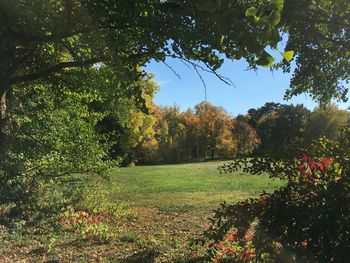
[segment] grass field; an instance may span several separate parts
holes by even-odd
[[[282,182],[269,179],[266,175],[255,176],[239,172],[232,174],[219,174],[217,167],[227,162],[209,162],[171,165],[145,166],[122,168],[115,174],[115,179],[123,185],[121,191],[117,194],[116,198],[126,201],[132,206],[157,208],[163,211],[189,209],[206,213],[217,206],[221,201],[234,202],[251,197],[258,196],[263,190],[270,191],[283,184]]]
[[[190,245],[192,240],[200,236],[208,222],[207,218],[213,210],[224,200],[231,203],[251,197],[257,197],[263,190],[271,191],[284,183],[280,181],[273,181],[265,175],[255,176],[238,172],[233,174],[223,175],[219,174],[217,167],[225,162],[205,162],[185,164],[134,167],[117,169],[112,176],[112,184],[106,184],[102,183],[102,192],[92,194],[102,204],[126,203],[129,208],[122,208],[116,223],[109,227],[114,227],[118,230],[107,229],[106,235],[115,234],[112,239],[105,243],[99,240],[82,238],[81,231],[66,231],[38,233],[37,229],[29,230],[18,225],[18,231],[12,233],[0,227],[0,262],[81,262],[148,263],[179,262],[177,263],[203,262],[203,247],[197,247],[191,252]],[[103,199],[103,191],[108,199]]]

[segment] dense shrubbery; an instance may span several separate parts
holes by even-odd
[[[231,262],[248,262],[247,257],[237,257],[237,253],[230,254],[233,250],[223,250],[221,244],[233,231],[236,237],[233,247],[239,246],[248,249],[247,242],[249,241],[254,248],[254,262],[346,262],[350,255],[349,251],[350,241],[348,234],[350,230],[350,168],[349,164],[350,156],[350,130],[346,129],[343,133],[340,141],[331,141],[323,137],[305,149],[300,149],[298,158],[290,158],[277,160],[265,159],[256,159],[239,161],[220,167],[221,171],[228,172],[243,168],[247,172],[255,174],[267,173],[273,178],[278,178],[286,181],[286,185],[272,193],[263,193],[260,198],[249,200],[232,205],[222,204],[212,219],[212,225],[205,234],[209,244],[209,249],[214,261],[226,258],[231,258]]]
[[[74,184],[80,177],[71,175],[76,173],[93,172],[97,174],[102,173],[108,168],[107,157],[107,145],[102,143],[104,139],[94,131],[95,125],[105,114],[89,110],[88,104],[100,99],[96,92],[75,92],[63,87],[47,85],[38,83],[24,88],[14,90],[14,99],[12,103],[11,114],[12,130],[9,134],[4,148],[1,152],[0,175],[0,195],[1,205],[10,206],[11,216],[35,217],[38,211],[54,212],[76,201],[79,195],[79,189],[66,188],[66,184]]]

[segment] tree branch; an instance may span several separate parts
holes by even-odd
[[[11,29],[7,27],[7,35],[3,36],[11,39],[18,42],[23,43],[29,43],[27,42],[36,43],[49,43],[58,41],[74,36],[78,34],[89,32],[90,29],[88,27],[80,30],[74,31],[75,30],[69,31],[56,33],[51,35],[40,35],[42,36],[36,35],[32,35],[26,34],[22,32],[16,32]]]
[[[102,58],[93,58],[88,60],[82,61],[77,61],[63,62],[59,63],[40,72],[31,73],[26,75],[14,77],[10,79],[10,85],[16,84],[29,81],[33,81],[47,76],[51,74],[55,73],[61,70],[69,68],[82,67],[90,66],[96,63],[101,62],[105,59]]]

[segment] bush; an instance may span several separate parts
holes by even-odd
[[[104,114],[91,111],[88,106],[92,102],[99,100],[99,96],[94,92],[72,91],[67,88],[40,84],[29,86],[14,90],[14,98],[22,98],[13,102],[11,110],[12,130],[9,134],[5,148],[0,152],[0,198],[2,206],[11,207],[8,216],[21,218],[34,221],[41,211],[45,213],[58,212],[78,200],[79,191],[68,186],[80,180],[78,174],[85,173],[103,174],[108,168],[110,164],[106,160],[108,146],[103,143],[104,138],[98,135],[94,130],[96,123],[102,118]]]
[[[337,142],[322,138],[306,149],[299,149],[298,158],[291,158],[280,160],[262,159],[242,160],[220,167],[221,171],[228,172],[243,168],[247,172],[255,174],[266,172],[273,178],[279,178],[286,181],[286,185],[271,193],[262,193],[261,198],[252,199],[232,205],[222,204],[211,220],[212,224],[205,234],[205,240],[209,242],[209,252],[217,263],[225,257],[218,258],[218,245],[227,239],[227,236],[232,230],[237,237],[235,241],[238,246],[246,248],[247,244],[246,234],[251,233],[251,244],[254,248],[254,260],[247,257],[238,257],[235,252],[230,262],[297,262],[346,262],[350,256],[350,165],[350,132],[348,128],[343,133],[342,140]]]

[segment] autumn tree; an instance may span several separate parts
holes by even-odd
[[[160,159],[164,162],[176,162],[184,160],[183,151],[183,142],[185,134],[185,127],[183,123],[181,114],[179,106],[175,105],[173,106],[159,107],[158,110],[156,128],[155,126],[156,134],[158,141],[159,150],[158,148]]]
[[[256,132],[250,125],[245,122],[238,120],[237,120],[233,123],[232,132],[236,146],[236,150],[235,151],[238,156],[245,156],[253,152],[253,150],[257,149],[260,144],[260,140]]]
[[[98,109],[102,112],[109,112],[97,125],[96,128],[99,133],[109,136],[109,141],[112,145],[109,151],[110,156],[115,159],[121,159],[123,165],[128,165],[137,161],[139,154],[138,152],[142,144],[154,137],[154,126],[156,119],[153,113],[155,106],[153,100],[155,92],[159,89],[151,75],[146,76],[127,87],[123,87],[124,92],[117,89],[120,84],[118,77],[109,75],[106,83],[100,82],[101,78],[96,75],[95,80],[100,85],[101,95],[104,100],[100,103],[95,103],[94,108]],[[141,91],[140,97],[143,102],[139,102],[136,97],[131,95],[136,91]],[[111,97],[111,91],[107,89],[114,85],[116,94]],[[105,74],[113,74],[110,70]]]

